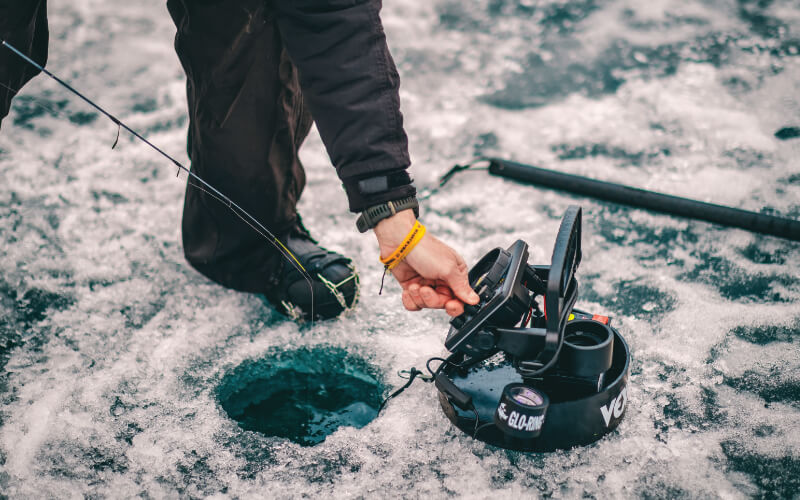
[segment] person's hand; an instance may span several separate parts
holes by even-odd
[[[471,288],[468,281],[467,266],[459,254],[428,232],[423,237],[406,258],[390,271],[403,288],[402,303],[408,311],[418,311],[424,308],[442,308],[451,316],[457,316],[463,313],[465,303],[473,305],[479,303],[479,297]],[[374,229],[379,244],[381,259],[389,256],[404,240],[416,221],[413,211],[409,208],[379,222]]]

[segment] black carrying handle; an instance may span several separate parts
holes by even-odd
[[[527,183],[548,187],[603,200],[665,213],[714,223],[779,237],[800,242],[800,221],[733,208],[645,190],[624,185],[554,171],[506,160],[491,158],[489,169],[491,174]]]
[[[557,334],[562,331],[566,319],[572,307],[564,307],[569,303],[567,295],[571,286],[577,286],[573,282],[573,278],[581,259],[581,226],[582,210],[580,206],[570,205],[563,216],[554,247],[547,282],[547,290],[545,296],[545,305],[547,316],[546,323],[548,334],[553,333]]]
[[[547,370],[554,364],[558,357],[564,340],[564,332],[567,320],[577,298],[577,283],[574,276],[581,259],[581,223],[582,211],[581,207],[572,205],[568,207],[562,219],[555,243],[547,280],[547,290],[545,294],[546,332],[544,347],[537,360],[543,366],[536,371],[541,373]]]
[[[521,353],[525,350],[532,350],[538,344],[541,348],[535,360],[520,360],[516,367],[524,377],[536,377],[553,367],[557,361],[563,345],[566,325],[578,296],[578,286],[575,273],[581,260],[581,225],[582,211],[581,207],[572,205],[568,207],[562,219],[557,235],[550,266],[547,271],[546,290],[544,296],[546,323],[542,343],[540,330],[528,329],[508,329],[500,332],[507,334],[500,340],[515,352]],[[529,266],[530,272],[535,273]]]

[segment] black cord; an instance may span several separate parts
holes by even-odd
[[[480,157],[465,165],[456,165],[442,176],[439,181],[439,185],[433,188],[425,188],[420,190],[417,195],[418,199],[422,201],[427,199],[438,193],[440,189],[444,187],[454,175],[460,172],[468,170],[489,170],[489,165],[482,167],[476,167],[475,165],[482,162],[487,162],[491,164],[491,159]]]
[[[431,377],[435,378],[441,371],[444,366],[448,364],[455,366],[458,366],[449,361],[449,356],[447,359],[439,357],[431,357],[426,363],[426,367],[431,376]],[[435,371],[431,369],[430,364],[433,361],[440,361],[442,362],[439,366]]]
[[[473,439],[476,439],[479,432],[484,429],[488,427],[492,426],[495,424],[492,422],[488,422],[481,424],[483,425],[478,426],[476,421],[476,427],[473,434]]]
[[[444,187],[454,175],[460,172],[467,170],[488,170],[489,166],[483,167],[476,167],[477,164],[486,161],[491,161],[486,158],[481,157],[476,159],[469,163],[465,165],[458,165],[458,164],[453,167],[440,178],[439,188]]]
[[[442,370],[448,364],[457,368],[461,367],[457,364],[452,362],[451,359],[456,356],[455,352],[446,358],[436,357],[429,358],[426,363],[426,368],[430,374],[430,378],[422,377],[419,378],[425,382],[432,382]],[[400,394],[409,387],[418,376],[423,375],[423,372],[414,367],[413,367],[408,371],[409,377],[406,383],[401,387],[384,399],[378,410],[378,415],[389,401]],[[440,361],[442,362],[435,371],[430,366],[431,361]]]
[[[480,418],[476,408],[475,408],[474,404],[472,404],[470,409],[471,409],[475,416],[475,426],[473,434],[473,438],[476,436],[479,428]]]
[[[461,365],[452,362],[451,358],[455,356],[455,352],[446,358],[432,357],[426,363],[426,367],[431,375],[433,381],[445,366],[449,364],[457,368],[461,368]],[[492,422],[480,424],[480,417],[473,403],[469,409],[472,411],[475,417],[475,425],[473,433],[473,439],[481,429],[489,425],[493,425]],[[429,365],[433,361],[442,361],[438,368],[434,372]]]
[[[455,354],[451,354],[448,358],[434,357],[428,359],[426,363],[426,367],[431,376],[429,379],[421,377],[419,378],[425,382],[432,382],[445,366],[449,364],[457,368],[461,366],[451,361]],[[378,410],[378,415],[382,411],[388,402],[399,395],[412,385],[413,381],[419,376],[424,374],[414,366],[408,371],[409,377],[406,383],[383,400]],[[492,421],[481,424],[479,415],[473,403],[470,408],[475,417],[475,424],[472,438],[476,438],[479,432],[485,428],[494,425]],[[441,361],[441,363],[435,371],[429,366],[432,361]]]
[[[378,415],[388,402],[392,399],[400,394],[412,384],[417,376],[424,373],[414,367],[409,370],[409,378],[407,382],[401,387],[393,393],[383,400],[378,410]]]

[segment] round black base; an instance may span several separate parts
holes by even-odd
[[[509,361],[496,357],[479,364],[465,374],[450,366],[443,370],[462,391],[471,396],[479,418],[477,425],[473,411],[464,411],[452,405],[444,393],[439,392],[439,398],[443,409],[448,418],[465,433],[491,445],[513,450],[542,452],[590,444],[616,428],[623,417],[627,404],[627,387],[630,358],[629,348],[619,332],[612,328],[614,335],[613,364],[600,381],[579,380],[556,376],[549,376],[542,380],[525,381],[550,396],[550,403],[540,435],[535,439],[523,440],[506,436],[493,424],[493,418],[505,385],[524,381]]]

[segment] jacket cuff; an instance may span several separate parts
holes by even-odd
[[[377,205],[382,203],[417,195],[413,180],[405,170],[396,171],[359,179],[349,179],[343,182],[343,186],[346,192],[349,202],[349,208],[351,212],[358,213],[371,206]]]

